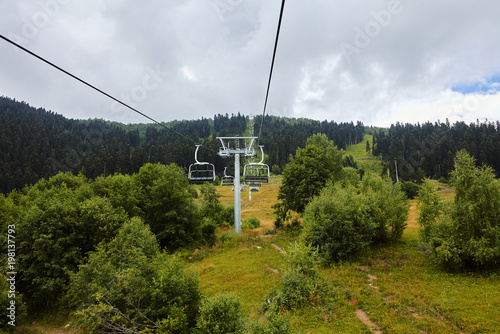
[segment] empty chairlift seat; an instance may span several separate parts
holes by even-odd
[[[190,183],[194,184],[198,184],[206,182],[215,182],[215,168],[213,164],[206,162],[199,162],[197,158],[198,148],[199,150],[200,145],[196,145],[195,158],[196,163],[189,165],[188,175],[188,179]]]
[[[227,168],[226,166],[224,169],[224,174],[221,179],[221,185],[224,186],[233,186],[234,184],[234,177],[229,175],[228,176],[226,172]]]
[[[270,178],[270,173],[269,166],[263,163],[264,157],[263,147],[259,146],[262,153],[262,157],[261,161],[257,163],[253,162],[249,163],[245,165],[243,174],[244,182],[248,184],[255,184],[268,183]]]

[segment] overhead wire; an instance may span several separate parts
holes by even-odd
[[[270,71],[265,99],[264,105],[261,122],[259,133],[257,141],[257,146],[259,146],[261,134],[262,134],[263,123],[265,117],[268,100],[271,82],[273,71],[276,55],[279,37],[284,8],[285,4],[285,0],[282,0],[282,3],[279,18],[274,48],[273,54]]]
[[[145,114],[133,107],[116,98],[102,90],[84,80],[62,68],[33,52],[18,44],[6,37],[0,34],[0,38],[29,54],[40,60],[53,67],[76,80],[93,89],[127,108],[148,119],[173,133],[182,137],[185,139],[197,144],[192,138],[188,137],[177,131],[165,125],[149,116]]]
[[[66,70],[58,66],[44,58],[20,45],[0,34],[0,38],[27,53],[42,61],[78,81],[102,94],[127,108],[148,119],[166,129],[196,144],[197,144],[194,140],[170,128],[158,121],[136,109],[93,85]],[[270,88],[274,66],[277,50],[278,43],[285,3],[285,0],[282,0],[277,30],[274,47],[273,54],[267,87],[261,122],[259,132],[257,139],[257,146],[259,146],[268,101]]]

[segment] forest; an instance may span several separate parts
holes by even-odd
[[[396,179],[395,167],[397,162],[399,178],[405,181],[415,180],[419,181],[426,177],[435,179],[448,178],[455,167],[455,155],[457,151],[466,150],[476,159],[479,165],[491,165],[499,177],[500,169],[500,122],[479,122],[468,124],[461,122],[450,124],[447,119],[444,123],[404,124],[396,123],[387,130],[375,131],[373,139],[373,154],[382,157],[386,168],[395,181]]]
[[[352,315],[374,303],[387,314],[377,320],[387,332],[409,331],[417,317],[398,313],[363,280],[370,267],[380,267],[377,275],[385,275],[385,289],[393,289],[398,284],[386,282],[403,266],[422,272],[431,270],[436,281],[455,280],[463,272],[476,291],[487,285],[494,299],[499,290],[497,274],[500,262],[500,183],[495,172],[500,147],[498,123],[392,125],[390,129],[367,128],[360,122],[340,123],[268,116],[251,118],[238,114],[214,115],[213,119],[171,122],[161,125],[115,123],[102,120],[75,120],[7,98],[0,98],[0,186],[0,221],[4,237],[0,241],[4,269],[0,274],[0,307],[13,310],[12,318],[0,317],[0,329],[13,330],[13,324],[25,324],[55,312],[84,333],[297,333],[299,324],[310,321],[327,329],[323,332],[362,332],[362,326]],[[259,141],[265,148],[265,159],[275,174],[252,205],[265,205],[244,210],[267,220],[262,229],[258,218],[253,216],[243,222],[244,234],[231,233],[235,210],[226,200],[233,195],[230,188],[210,183],[190,185],[185,171],[194,160],[194,143],[202,143],[199,161],[213,161],[220,174],[227,162],[217,155],[219,144],[217,136],[257,135],[262,131]],[[443,313],[455,314],[453,310],[436,310],[426,298],[423,302],[401,299],[398,306],[409,304],[427,317],[418,327],[434,332],[446,327],[446,332],[482,325],[487,332],[495,325],[487,321],[481,325],[466,315],[449,322]],[[247,299],[221,287],[227,285],[259,290],[250,309]],[[385,165],[383,172],[363,168],[363,159],[368,158]],[[239,284],[240,278],[255,271],[265,279]],[[255,267],[232,260],[248,256],[246,261],[263,261]],[[220,267],[202,261],[227,256]],[[309,309],[322,315],[319,320],[303,315]],[[224,277],[211,281],[206,277],[216,272]],[[356,145],[357,159],[346,154]],[[478,275],[488,277],[488,282],[476,283]],[[416,278],[413,271],[398,283]],[[286,252],[274,243],[289,245]],[[489,299],[479,306],[489,310]],[[443,188],[453,194],[443,198]],[[399,182],[394,182],[396,163]],[[370,273],[368,283],[378,278]],[[400,319],[401,324],[392,324],[394,318]],[[411,197],[407,187],[416,189]],[[224,190],[226,202],[219,200]],[[276,258],[278,248],[283,257]],[[231,267],[235,272],[223,273]]]
[[[199,161],[209,161],[215,165],[218,175],[222,176],[225,165],[232,164],[217,155],[220,145],[215,136],[238,136],[249,135],[248,128],[253,126],[256,135],[262,120],[257,116],[252,124],[249,118],[239,114],[226,115],[216,114],[213,119],[206,119],[165,123],[167,129],[155,124],[123,124],[96,119],[90,120],[68,119],[53,112],[5,97],[0,97],[0,192],[7,193],[14,189],[21,189],[26,185],[34,184],[41,178],[47,178],[61,172],[81,173],[90,179],[117,173],[137,173],[140,167],[146,163],[176,164],[186,170],[194,161],[195,144],[203,144],[202,148],[199,152]],[[265,146],[268,157],[265,163],[283,168],[298,147],[304,147],[307,138],[313,134],[322,132],[344,149],[347,144],[358,143],[363,139],[364,125],[359,122],[355,125],[351,123],[320,122],[309,120],[299,120],[266,116],[260,144]]]

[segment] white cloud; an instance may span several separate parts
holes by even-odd
[[[500,73],[500,22],[497,18],[500,3],[487,0],[471,1],[390,0],[338,2],[310,1],[286,2],[267,111],[275,115],[344,121],[360,120],[369,125],[389,125],[394,122],[423,122],[443,119],[473,121],[483,119],[498,120],[500,116],[500,101],[497,82],[487,81]],[[136,2],[131,0],[109,1],[99,0],[79,1],[46,0],[39,2],[6,0],[0,3],[0,32],[14,38],[17,42],[119,98],[126,96],[143,112],[161,121],[210,117],[218,113],[260,114],[263,107],[279,12],[281,3],[262,0],[210,0],[204,1],[184,0]],[[111,101],[50,67],[0,41],[0,93],[75,118],[101,117],[123,122],[144,122],[148,121],[131,111],[113,109]],[[491,95],[480,92],[454,92],[451,88],[483,81]],[[163,73],[162,82],[151,89],[148,69],[158,69]],[[353,45],[359,50],[348,59],[342,52],[341,43]],[[367,36],[369,43],[359,44]],[[481,101],[472,107],[474,98]]]

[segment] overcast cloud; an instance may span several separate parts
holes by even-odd
[[[267,111],[272,115],[343,122],[360,120],[367,125],[387,126],[397,121],[411,123],[442,120],[474,122],[500,120],[500,2],[489,0],[389,0],[365,1],[287,0],[285,7]],[[219,113],[262,114],[281,0],[155,0],[139,1],[125,0],[1,0],[0,5],[0,33],[159,121],[210,118]],[[125,108],[0,39],[0,94],[74,118],[102,118],[125,123],[150,122],[145,118]]]

